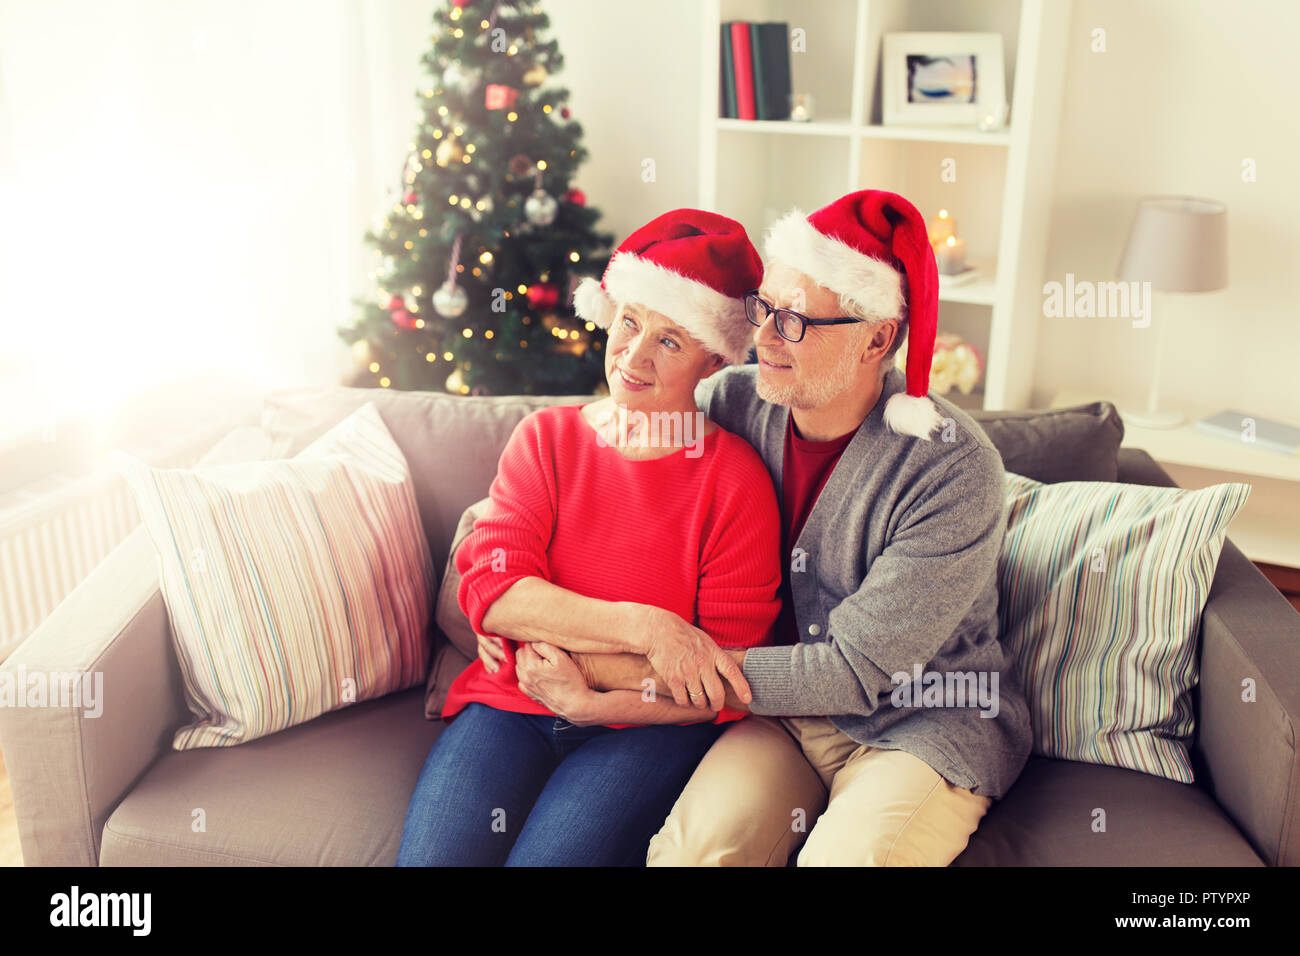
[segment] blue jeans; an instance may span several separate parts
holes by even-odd
[[[423,767],[408,808],[396,865],[401,866],[576,866],[644,866],[650,839],[661,827],[696,766],[726,726],[707,723],[634,727],[616,730],[601,726],[579,727],[555,716],[517,714],[474,702],[461,711],[436,740]]]

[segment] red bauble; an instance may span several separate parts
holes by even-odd
[[[470,0],[451,0],[452,6],[459,8],[463,8],[469,4]]]
[[[514,106],[520,90],[501,84],[489,84],[485,90],[485,108],[489,110],[508,109]]]
[[[528,287],[526,294],[530,304],[534,308],[545,308],[554,307],[558,302],[558,289],[552,283],[539,283]]]
[[[409,329],[415,327],[415,319],[404,308],[391,311],[391,318],[394,324],[399,327]]]
[[[571,112],[568,107],[563,107],[561,110],[561,116],[566,119],[570,118]]]
[[[564,195],[564,200],[573,204],[581,206],[586,204],[586,196],[581,190],[574,188],[567,191]]]
[[[406,205],[415,205],[418,201],[417,194],[413,191],[408,191],[403,198],[403,203]]]
[[[401,309],[405,310],[405,303],[402,297],[394,295],[391,296],[386,308],[391,311]]]

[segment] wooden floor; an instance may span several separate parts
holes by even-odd
[[[0,753],[0,866],[23,866],[23,860],[19,842],[16,818],[8,778],[3,759],[3,753]]]

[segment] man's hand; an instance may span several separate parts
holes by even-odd
[[[726,690],[723,681],[729,682],[740,700],[747,703],[753,698],[741,668],[731,656],[716,644],[708,634],[687,622],[675,613],[651,606],[645,606],[645,617],[641,625],[640,642],[647,661],[662,680],[678,705],[718,711],[726,704]]]
[[[597,694],[590,689],[578,667],[563,650],[544,642],[533,642],[519,646],[516,652],[516,673],[520,689],[530,698],[541,703],[557,715],[576,725],[584,724]]]
[[[604,692],[623,690],[633,690],[643,695],[648,687],[657,688],[666,684],[643,654],[574,653],[570,655],[586,683],[593,691]],[[747,711],[752,700],[742,700],[732,685],[726,685],[726,708]],[[742,672],[747,651],[742,649],[729,649],[724,652]]]

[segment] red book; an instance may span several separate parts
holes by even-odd
[[[757,118],[756,109],[752,54],[749,23],[737,21],[730,24],[732,42],[738,118],[752,120]]]

